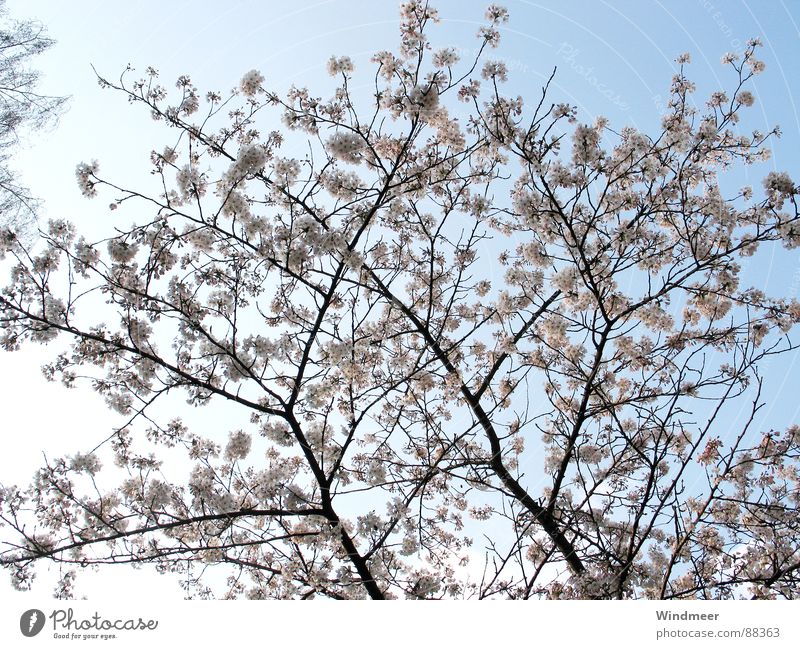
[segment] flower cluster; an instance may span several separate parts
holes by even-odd
[[[90,163],[81,163],[77,165],[75,174],[78,182],[79,189],[83,195],[90,198],[96,195],[95,185],[97,184],[94,179],[99,168],[97,160]]]
[[[253,69],[244,75],[241,80],[239,86],[240,89],[243,94],[248,97],[255,97],[260,90],[265,79],[263,75],[257,70]]]
[[[340,74],[344,74],[346,75],[354,71],[354,66],[350,56],[345,56],[339,57],[331,56],[326,67],[327,71],[330,76],[336,76]]]
[[[364,146],[364,140],[360,135],[351,131],[338,131],[328,138],[326,145],[331,156],[345,162],[357,164],[361,161],[361,152]]]

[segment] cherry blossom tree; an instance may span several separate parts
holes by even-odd
[[[68,386],[87,380],[121,416],[119,428],[93,452],[47,460],[28,487],[2,487],[3,563],[18,588],[29,588],[37,561],[57,561],[69,567],[60,589],[69,595],[75,569],[98,564],[147,563],[188,578],[201,595],[257,598],[786,598],[800,596],[799,428],[760,430],[755,417],[766,401],[760,367],[771,356],[795,349],[788,333],[800,319],[800,304],[745,285],[742,264],[764,245],[799,246],[797,187],[786,172],[769,172],[759,187],[725,193],[725,173],[768,158],[767,142],[779,132],[743,134],[740,117],[755,101],[747,83],[763,69],[756,40],[723,59],[731,86],[701,101],[686,74],[690,57],[680,56],[659,133],[612,128],[604,117],[582,124],[574,106],[550,101],[549,81],[531,103],[503,93],[506,65],[488,57],[509,14],[499,6],[488,7],[476,59],[462,62],[454,49],[435,50],[427,38],[438,13],[421,0],[402,4],[399,48],[374,55],[374,95],[362,98],[351,83],[360,73],[348,57],[332,57],[327,66],[337,88],[328,98],[298,87],[281,96],[253,69],[231,93],[201,93],[185,75],[169,91],[152,68],[139,80],[100,81],[163,123],[172,143],[151,153],[159,191],[136,190],[104,176],[97,161],[78,165],[77,179],[86,197],[104,195],[113,208],[137,205],[138,221],[102,241],[88,241],[66,220],[51,221],[34,251],[5,231],[1,243],[11,279],[0,295],[3,348],[62,339],[70,344],[43,371]],[[175,399],[200,409],[228,408],[244,417],[229,430],[207,429],[158,405]]]
[[[27,189],[19,184],[16,179],[17,174],[9,167],[9,158],[25,130],[42,128],[56,119],[65,102],[65,98],[45,95],[37,90],[39,73],[30,69],[30,59],[50,48],[55,41],[47,37],[42,25],[33,21],[20,22],[9,20],[6,15],[5,0],[0,0],[0,17],[3,23],[0,27],[0,225],[14,228],[18,234],[24,235],[35,231],[37,202]]]

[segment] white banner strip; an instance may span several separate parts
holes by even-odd
[[[191,641],[202,647],[257,640],[260,646],[300,647],[406,649],[410,646],[440,643],[465,649],[476,647],[591,646],[607,640],[638,647],[699,646],[800,647],[798,606],[791,602],[588,602],[584,601],[472,602],[368,602],[182,601],[168,606],[140,601],[38,601],[22,596],[2,604],[2,636],[4,647],[92,646],[96,643],[111,647],[184,646]]]

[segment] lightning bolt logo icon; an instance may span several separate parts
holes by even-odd
[[[45,615],[40,609],[31,609],[24,612],[20,617],[20,630],[23,635],[27,637],[32,637],[38,634],[43,628],[45,624]]]

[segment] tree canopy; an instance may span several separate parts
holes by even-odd
[[[641,598],[770,598],[799,596],[800,532],[798,520],[800,428],[757,430],[753,422],[765,400],[759,368],[768,357],[795,349],[789,333],[800,318],[799,302],[747,286],[741,264],[766,244],[799,246],[797,187],[786,172],[771,171],[760,186],[729,192],[722,181],[729,169],[765,160],[773,133],[743,133],[740,120],[754,101],[750,80],[763,70],[756,39],[723,59],[730,85],[700,101],[688,74],[690,55],[680,55],[660,131],[651,134],[601,118],[584,124],[574,106],[551,100],[550,82],[530,99],[503,94],[507,65],[490,57],[509,13],[490,5],[474,59],[461,61],[456,49],[433,49],[428,38],[438,13],[424,1],[402,4],[399,47],[374,55],[372,99],[356,96],[352,81],[361,73],[347,56],[332,56],[327,66],[337,88],[324,98],[301,86],[279,96],[257,69],[246,73],[233,93],[201,92],[186,75],[169,90],[152,67],[140,78],[100,81],[163,123],[170,144],[153,148],[150,171],[161,187],[153,193],[104,176],[97,161],[82,162],[75,172],[83,194],[108,200],[118,216],[136,204],[137,221],[100,241],[89,241],[66,220],[50,220],[38,248],[27,247],[9,230],[0,235],[10,279],[0,295],[0,342],[6,351],[62,338],[70,344],[44,370],[67,386],[88,381],[121,416],[121,425],[96,450],[48,460],[26,489],[7,484],[0,491],[3,542],[0,559],[19,588],[29,587],[37,561],[57,561],[77,569],[93,564],[152,563],[165,572],[186,573],[216,596],[264,598]],[[205,430],[176,415],[175,398],[198,408],[228,407],[242,415],[228,430]],[[735,431],[730,428],[730,409],[751,413]],[[69,595],[74,574],[68,571],[60,589]]]

